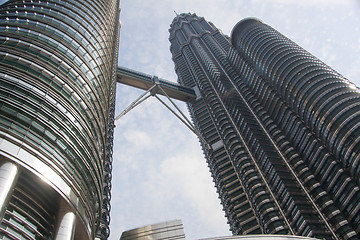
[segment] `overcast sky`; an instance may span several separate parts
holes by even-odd
[[[187,239],[195,239],[216,236],[230,235],[224,214],[197,139],[182,123],[154,98],[150,98],[116,122],[114,150],[111,226],[110,240],[118,239],[123,231],[130,229],[173,219],[182,219]],[[177,81],[169,50],[168,33],[169,26],[175,16],[174,10],[178,13],[187,12],[195,13],[214,23],[225,34],[230,35],[233,26],[240,20],[246,17],[256,17],[278,30],[356,84],[360,86],[360,29],[360,1],[356,0],[254,0],[121,0],[121,20],[122,24],[120,40],[119,65],[130,68],[170,80]],[[123,85],[118,85],[116,111],[120,112],[143,92]],[[177,102],[183,111],[187,111],[185,104]]]

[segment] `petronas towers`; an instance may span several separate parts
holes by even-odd
[[[178,77],[178,85],[120,68],[117,64],[119,33],[119,2],[115,0],[88,1],[66,0],[11,0],[0,6],[0,218],[0,239],[107,239],[109,235],[109,221],[115,98],[116,83],[121,73],[126,84],[132,85],[132,81],[146,89],[156,80],[158,84],[162,83],[177,98],[186,101],[233,235],[252,234],[276,234],[308,236],[323,239],[360,239],[360,91],[349,81],[272,28],[259,20],[251,18],[240,21],[234,28],[230,37],[224,35],[210,22],[193,14],[181,14],[176,16],[170,27],[170,48]]]

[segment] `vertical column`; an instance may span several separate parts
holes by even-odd
[[[70,210],[66,207],[65,206],[61,206],[59,211],[58,218],[58,222],[59,222],[57,231],[56,235],[54,239],[57,240],[73,240],[74,238],[76,219],[76,215]]]
[[[5,162],[1,164],[0,169],[0,219],[2,219],[3,218],[7,207],[10,200],[19,176],[19,170],[16,164],[15,164],[11,162]]]

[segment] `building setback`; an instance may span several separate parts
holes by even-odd
[[[108,235],[112,144],[119,27],[119,4],[117,0],[82,1],[40,0],[25,1],[11,0],[0,7],[0,176],[0,212],[1,216],[0,239],[92,239],[96,238],[107,239]]]
[[[205,141],[200,141],[232,232],[236,234],[289,234],[328,239],[360,239],[360,193],[359,189],[360,159],[360,92],[352,83],[291,41],[269,26],[256,19],[251,18],[240,21],[234,28],[230,38],[224,35],[210,22],[193,14],[179,14],[173,21],[170,28],[171,51],[179,83],[187,87],[193,88],[197,94],[197,102],[188,105],[194,123]]]

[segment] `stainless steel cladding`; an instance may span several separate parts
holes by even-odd
[[[185,86],[194,88],[201,95],[194,104],[188,104],[191,115],[203,138],[202,144],[204,152],[232,232],[236,234],[286,234],[307,236],[322,239],[358,239],[360,235],[360,193],[359,189],[360,159],[360,99],[359,89],[346,79],[316,58],[269,26],[257,19],[251,18],[240,21],[234,28],[231,37],[226,36],[210,22],[193,14],[179,14],[173,21],[170,28],[171,51],[179,82]]]
[[[108,238],[108,219],[111,170],[112,136],[117,57],[119,4],[117,0],[103,1],[66,1],[54,0],[14,1],[6,2],[0,9],[0,155],[2,164],[11,163],[19,170],[18,177],[13,180],[14,190],[7,191],[10,198],[5,204],[6,208],[0,229],[0,235],[23,236],[32,239],[54,237],[63,234],[60,230],[67,224],[70,233],[76,239]],[[37,201],[40,195],[43,201]]]

